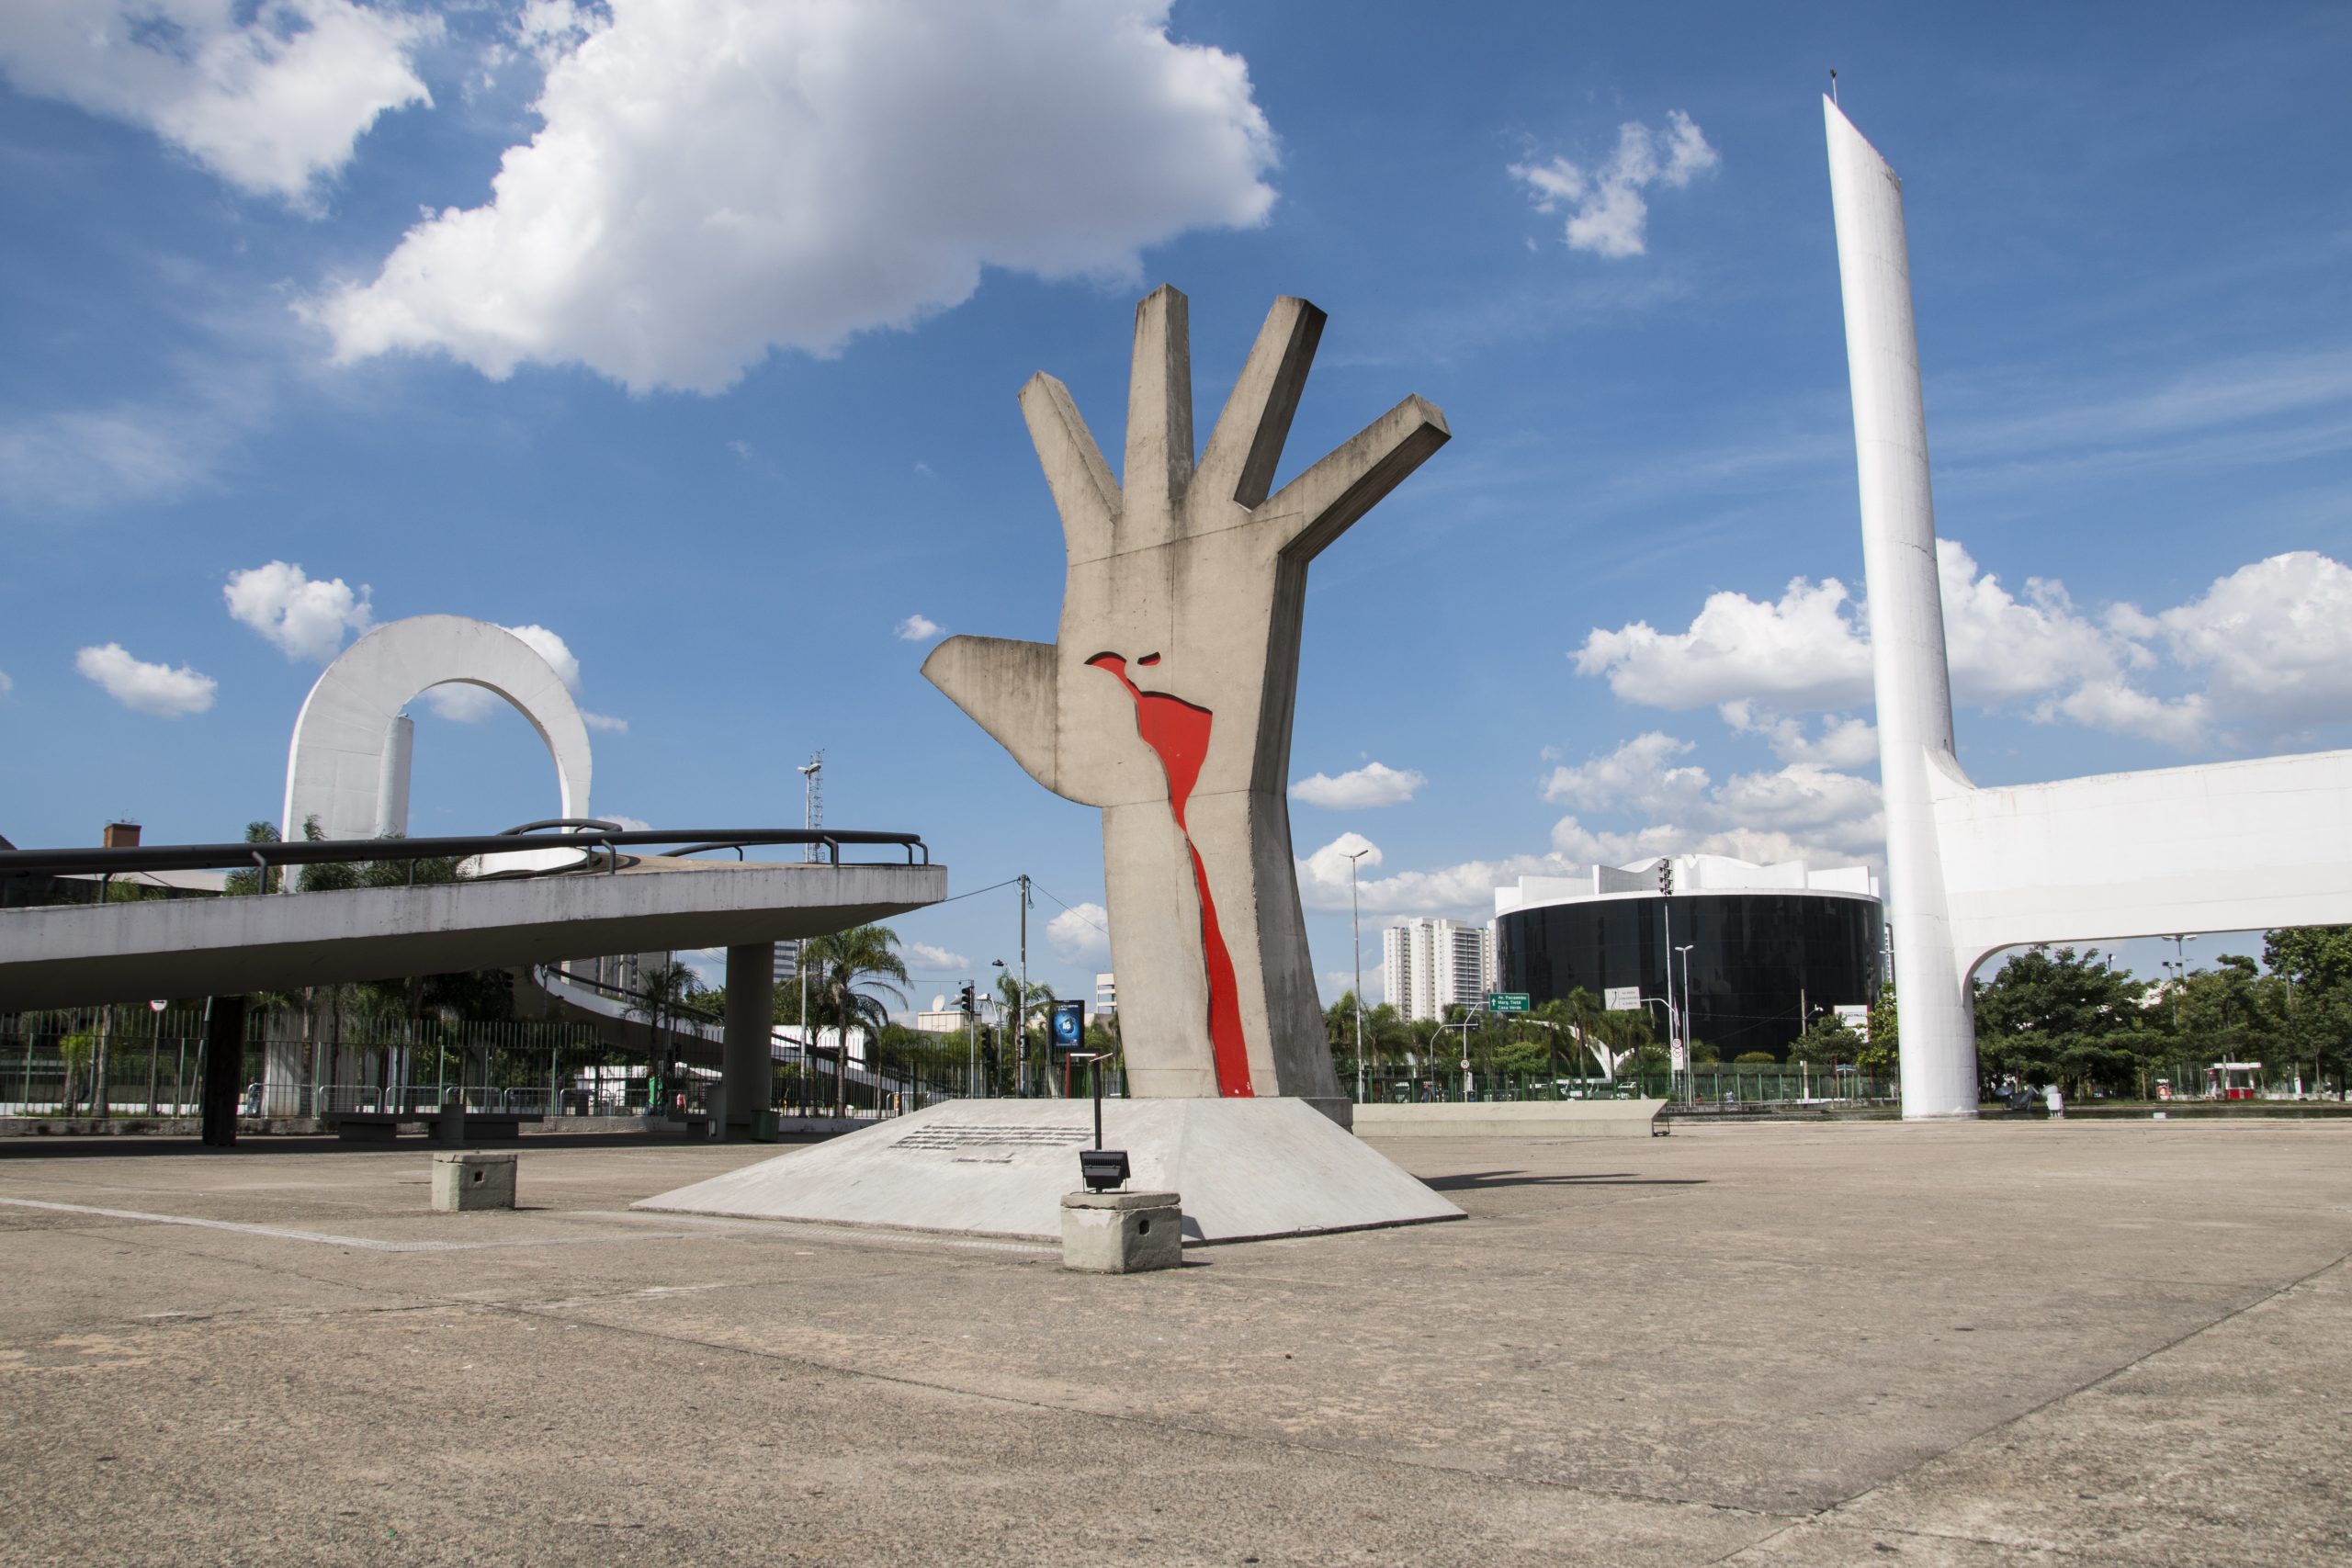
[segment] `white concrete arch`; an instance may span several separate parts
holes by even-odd
[[[325,668],[307,697],[292,734],[281,830],[288,840],[301,838],[303,823],[315,814],[329,839],[366,838],[405,829],[409,756],[401,709],[427,688],[453,682],[478,685],[511,702],[538,732],[556,766],[561,817],[585,817],[589,810],[592,761],[588,733],[571,696],[555,669],[529,644],[500,626],[466,617],[436,615],[406,618],[371,629]]]

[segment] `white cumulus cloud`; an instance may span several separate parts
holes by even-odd
[[[2312,724],[2352,716],[2352,569],[2327,556],[2307,550],[2281,554],[2248,565],[2215,581],[2199,599],[2154,617],[2177,662],[2208,673],[2212,704],[2237,722],[2240,715],[2269,730],[2290,732]]]
[[[1879,789],[1873,781],[1810,761],[1791,762],[1779,769],[1736,774],[1718,784],[1705,769],[1678,761],[1694,749],[1693,742],[1650,731],[1576,766],[1556,768],[1544,781],[1544,798],[1587,811],[1632,817],[1634,826],[1598,829],[1576,816],[1563,818],[1551,834],[1554,852],[1582,862],[1623,863],[1659,853],[1710,852],[1767,862],[1794,859],[1818,863],[1871,858],[1883,846]]]
[[[365,633],[373,623],[368,585],[355,589],[342,579],[312,580],[300,565],[274,559],[266,565],[232,573],[223,589],[223,598],[232,617],[260,633],[290,659],[325,663],[340,650],[345,633]]]
[[[1524,873],[1547,871],[1564,874],[1566,869],[1555,857],[1525,855],[1493,861],[1469,861],[1434,871],[1377,875],[1385,858],[1377,846],[1359,833],[1347,832],[1295,863],[1302,902],[1308,909],[1344,913],[1351,908],[1350,854],[1360,851],[1358,895],[1364,913],[1447,914],[1492,909],[1492,887]]]
[[[310,306],[345,363],[392,351],[440,352],[501,378],[524,363],[583,365],[632,389],[723,389],[774,348],[831,354],[859,332],[906,325],[968,299],[990,265],[1048,277],[1136,277],[1142,249],[1194,228],[1254,226],[1270,211],[1275,144],[1239,57],[1168,37],[1169,0],[1005,0],[990,5],[922,5],[914,0],[784,6],[759,0],[613,0],[600,17],[550,30],[538,133],[505,152],[486,205],[439,211],[409,231],[372,280],[347,285]]]
[[[439,17],[342,0],[13,0],[0,11],[0,70],[18,89],[145,128],[219,177],[251,194],[277,196],[301,209],[315,207],[317,186],[348,163],[357,140],[386,112],[432,100],[413,62],[419,49],[443,33]]]
[[[7,697],[13,694],[13,682],[4,671],[0,671],[0,698]]]
[[[184,664],[176,668],[139,660],[117,643],[82,648],[75,659],[76,670],[128,708],[159,716],[175,717],[205,712],[213,706],[218,682]]]
[[[971,961],[967,956],[931,944],[919,942],[903,943],[903,955],[912,967],[921,972],[942,973],[958,973],[971,970]]]
[[[900,640],[914,641],[926,641],[939,637],[946,628],[918,613],[905,617],[895,626],[893,635]]]
[[[1939,540],[1938,553],[1947,649],[1955,701],[1988,710],[2012,707],[2041,722],[2064,719],[2186,750],[2223,739],[2241,745],[2281,740],[2352,711],[2352,568],[2316,551],[2286,552],[2220,577],[2195,601],[2152,615],[2128,604],[2090,615],[2054,580],[2030,576],[2014,594],[1955,540]],[[1871,700],[1866,608],[1850,604],[1843,583],[1798,578],[1772,603],[1725,591],[1710,595],[1686,631],[1661,632],[1644,622],[1592,630],[1571,658],[1579,674],[1603,676],[1616,694],[1633,703],[1677,710],[1713,704],[1732,728],[1762,735],[1784,761],[1857,767],[1874,751],[1875,733],[1860,717],[1829,717],[1811,735],[1792,713],[1836,713]],[[2165,696],[2145,688],[2150,674],[2166,673],[2159,646],[2170,656],[2172,678],[2206,688]]]
[[[1876,726],[1862,718],[1830,715],[1820,716],[1819,735],[1808,735],[1801,719],[1765,712],[1756,703],[1742,699],[1718,705],[1719,716],[1735,731],[1758,734],[1766,739],[1775,755],[1785,762],[1815,762],[1839,769],[1874,765],[1879,755]]]
[[[1109,917],[1106,909],[1100,904],[1086,901],[1061,911],[1048,922],[1045,931],[1049,945],[1065,962],[1076,964],[1107,960],[1110,951]]]
[[[1544,164],[1513,164],[1508,171],[1525,186],[1537,210],[1550,215],[1566,211],[1563,238],[1570,248],[1616,259],[1645,254],[1647,203],[1642,192],[1652,185],[1679,189],[1719,164],[1720,157],[1687,113],[1670,110],[1664,130],[1654,130],[1637,121],[1622,124],[1616,147],[1603,163],[1587,166],[1559,155]]]
[[[1730,590],[1710,594],[1685,632],[1660,632],[1643,621],[1611,630],[1594,628],[1571,658],[1578,674],[1604,676],[1617,696],[1640,705],[1677,710],[1743,699],[1804,710],[1842,708],[1868,700],[1871,690],[1868,641],[1848,609],[1848,590],[1834,578],[1816,584],[1800,576],[1773,602],[1759,602]]]
[[[1290,785],[1290,795],[1309,805],[1332,809],[1353,809],[1380,807],[1408,802],[1427,780],[1419,771],[1392,769],[1375,761],[1335,777],[1317,773]]]

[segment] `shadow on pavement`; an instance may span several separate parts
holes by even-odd
[[[1532,1175],[1521,1170],[1479,1172],[1423,1179],[1423,1185],[1439,1191],[1536,1186],[1594,1186],[1615,1185],[1649,1186],[1689,1186],[1707,1184],[1702,1179],[1646,1179],[1625,1173]]]

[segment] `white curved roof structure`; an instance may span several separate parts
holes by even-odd
[[[305,820],[315,815],[327,839],[366,838],[404,827],[408,766],[405,734],[394,738],[403,706],[430,687],[455,682],[478,685],[505,699],[521,712],[546,743],[556,767],[561,818],[587,816],[593,764],[587,731],[569,691],[552,666],[527,643],[500,626],[466,617],[436,615],[407,618],[371,629],[328,665],[306,698],[292,736],[281,830],[288,840],[300,838]]]

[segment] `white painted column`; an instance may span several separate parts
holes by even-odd
[[[775,946],[773,942],[729,946],[727,952],[725,980],[726,998],[722,1063],[725,1121],[731,1136],[738,1128],[748,1137],[756,1113],[773,1109],[772,1046]]]
[[[1900,180],[1826,96],[1824,107],[1849,357],[1887,841],[1889,920],[1893,930],[1899,1011],[1902,1110],[1905,1119],[1973,1117],[1979,1105],[1972,1010],[1955,958],[1928,778],[1930,753],[1955,753],[1931,490]]]
[[[379,773],[374,837],[407,836],[414,723],[404,713],[394,717],[388,729]]]

